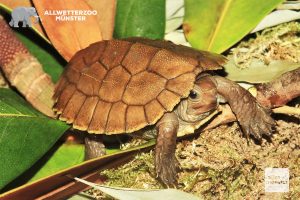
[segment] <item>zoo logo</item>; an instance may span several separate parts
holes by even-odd
[[[37,19],[36,20],[34,23],[36,23],[39,21],[39,17],[37,13],[35,8],[33,7],[18,7],[14,9],[11,14],[11,20],[9,23],[10,26],[13,27],[19,27],[18,24],[20,22],[22,22],[22,27],[29,27],[33,26],[31,24],[30,17],[33,16]]]

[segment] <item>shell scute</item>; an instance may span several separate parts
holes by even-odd
[[[110,103],[99,100],[96,106],[94,111],[93,116],[90,123],[88,128],[88,132],[92,133],[96,133],[96,134],[100,133],[104,133],[108,117],[110,111],[112,106],[112,103]]]
[[[99,61],[99,59],[103,53],[106,47],[107,43],[108,42],[98,42],[91,44],[88,48],[90,49],[88,54],[84,54],[83,59],[84,59],[84,63],[88,66],[92,65],[93,64],[98,61]]]
[[[68,123],[73,123],[76,117],[85,101],[86,97],[83,93],[76,90],[72,96],[69,100],[67,104],[62,112],[59,119]]]
[[[110,69],[116,66],[120,65],[123,59],[127,53],[129,49],[132,44],[131,43],[118,40],[109,40],[111,41],[107,41],[107,45],[100,59],[100,62],[104,64],[107,69]]]
[[[120,101],[120,102],[115,103],[113,104],[108,117],[108,121],[107,122],[105,131],[108,133],[112,134],[115,133],[124,133],[126,124],[125,123],[125,117],[127,105]]]
[[[155,99],[153,100],[146,105],[145,106],[145,110],[147,118],[149,122],[149,124],[153,124],[153,122],[156,122],[165,111],[165,110],[159,102]]]
[[[167,90],[163,90],[158,96],[157,99],[167,111],[172,111],[175,105],[174,105],[172,101],[169,100],[171,99],[175,101],[178,101],[179,103],[180,99],[180,96],[172,92]]]
[[[94,111],[96,106],[98,102],[98,97],[92,96],[94,97],[87,97],[87,98],[81,108],[74,122],[73,127],[80,130],[85,131],[87,130],[93,116]]]
[[[121,100],[126,86],[131,77],[129,73],[120,65],[119,66],[112,69],[108,72],[106,76],[103,80],[99,93],[100,98],[106,101],[111,102],[116,102]]]
[[[138,43],[136,43],[131,46],[130,50],[123,60],[122,65],[133,75],[146,70],[149,64],[153,57],[158,51],[159,49],[157,48]]]
[[[97,82],[92,78],[91,77],[84,74],[81,74],[79,81],[77,83],[77,89],[83,93],[88,96],[92,96],[94,92],[95,89],[96,91],[95,87],[99,86],[99,84],[94,82]]]
[[[57,114],[61,114],[64,109],[66,106],[68,102],[76,90],[76,86],[72,84],[70,84],[62,86],[63,89],[60,95],[59,94],[56,100],[57,101],[54,108],[56,110]]]
[[[90,67],[86,68],[80,73],[85,74],[89,76],[92,77],[101,83],[103,79],[107,73],[107,71],[104,66],[100,63],[98,62],[96,62],[92,64],[91,63]]]
[[[193,82],[189,82],[188,80],[192,80],[196,78],[194,77],[197,76],[193,73],[185,73],[173,79],[169,80],[168,81],[166,86],[166,90],[167,89],[173,92],[182,96],[186,96],[188,95],[190,91],[185,90],[186,87],[190,88],[193,87],[194,83]]]
[[[191,72],[195,69],[195,65],[190,62],[189,63],[190,58],[183,57],[170,51],[163,49],[157,53],[151,61],[149,68],[150,71],[153,71],[159,74],[167,79],[171,79],[185,73]]]
[[[127,110],[126,117],[126,132],[132,132],[136,130],[138,130],[144,127],[149,124],[148,123],[146,117],[145,111],[143,106],[129,106]]]
[[[146,104],[153,99],[159,94],[164,87],[167,81],[167,80],[160,76],[150,72],[144,71],[140,73],[133,76],[132,77],[127,86],[123,96],[123,101],[129,105],[144,105]]]

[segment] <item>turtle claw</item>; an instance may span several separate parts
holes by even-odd
[[[177,172],[179,168],[179,164],[175,156],[170,156],[166,155],[162,157],[161,156],[155,157],[158,158],[158,157],[161,159],[156,159],[156,170],[157,178],[165,185],[169,188],[176,188],[178,184],[177,181]]]
[[[261,106],[257,102],[253,101],[253,106],[249,107],[249,112],[245,116],[238,118],[238,120],[246,137],[249,137],[249,135],[253,136],[256,139],[260,141],[262,140],[262,136],[264,135],[268,137],[270,137],[272,132],[272,128],[275,126],[275,122],[270,115],[269,111]]]

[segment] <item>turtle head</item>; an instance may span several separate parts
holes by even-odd
[[[215,84],[214,83],[210,78],[205,76],[196,80],[196,81],[193,88],[190,92],[189,97],[181,101],[177,108],[177,113],[179,117],[180,118],[184,121],[189,122],[195,122],[203,119],[209,115],[214,111],[215,111],[218,105],[218,96]]]

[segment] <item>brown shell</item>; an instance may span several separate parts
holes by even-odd
[[[172,111],[176,104],[180,102],[181,98],[186,98],[193,87],[196,76],[204,70],[213,70],[220,69],[225,60],[222,56],[202,51],[198,51],[188,47],[177,45],[166,41],[154,40],[139,38],[129,38],[124,40],[115,40],[103,41],[92,44],[85,49],[81,50],[71,59],[56,88],[54,96],[56,102],[54,109],[60,115],[59,119],[73,124],[73,127],[80,130],[86,130],[91,133],[103,133],[108,134],[129,133],[140,129],[148,125],[155,124],[162,116],[166,111]]]

